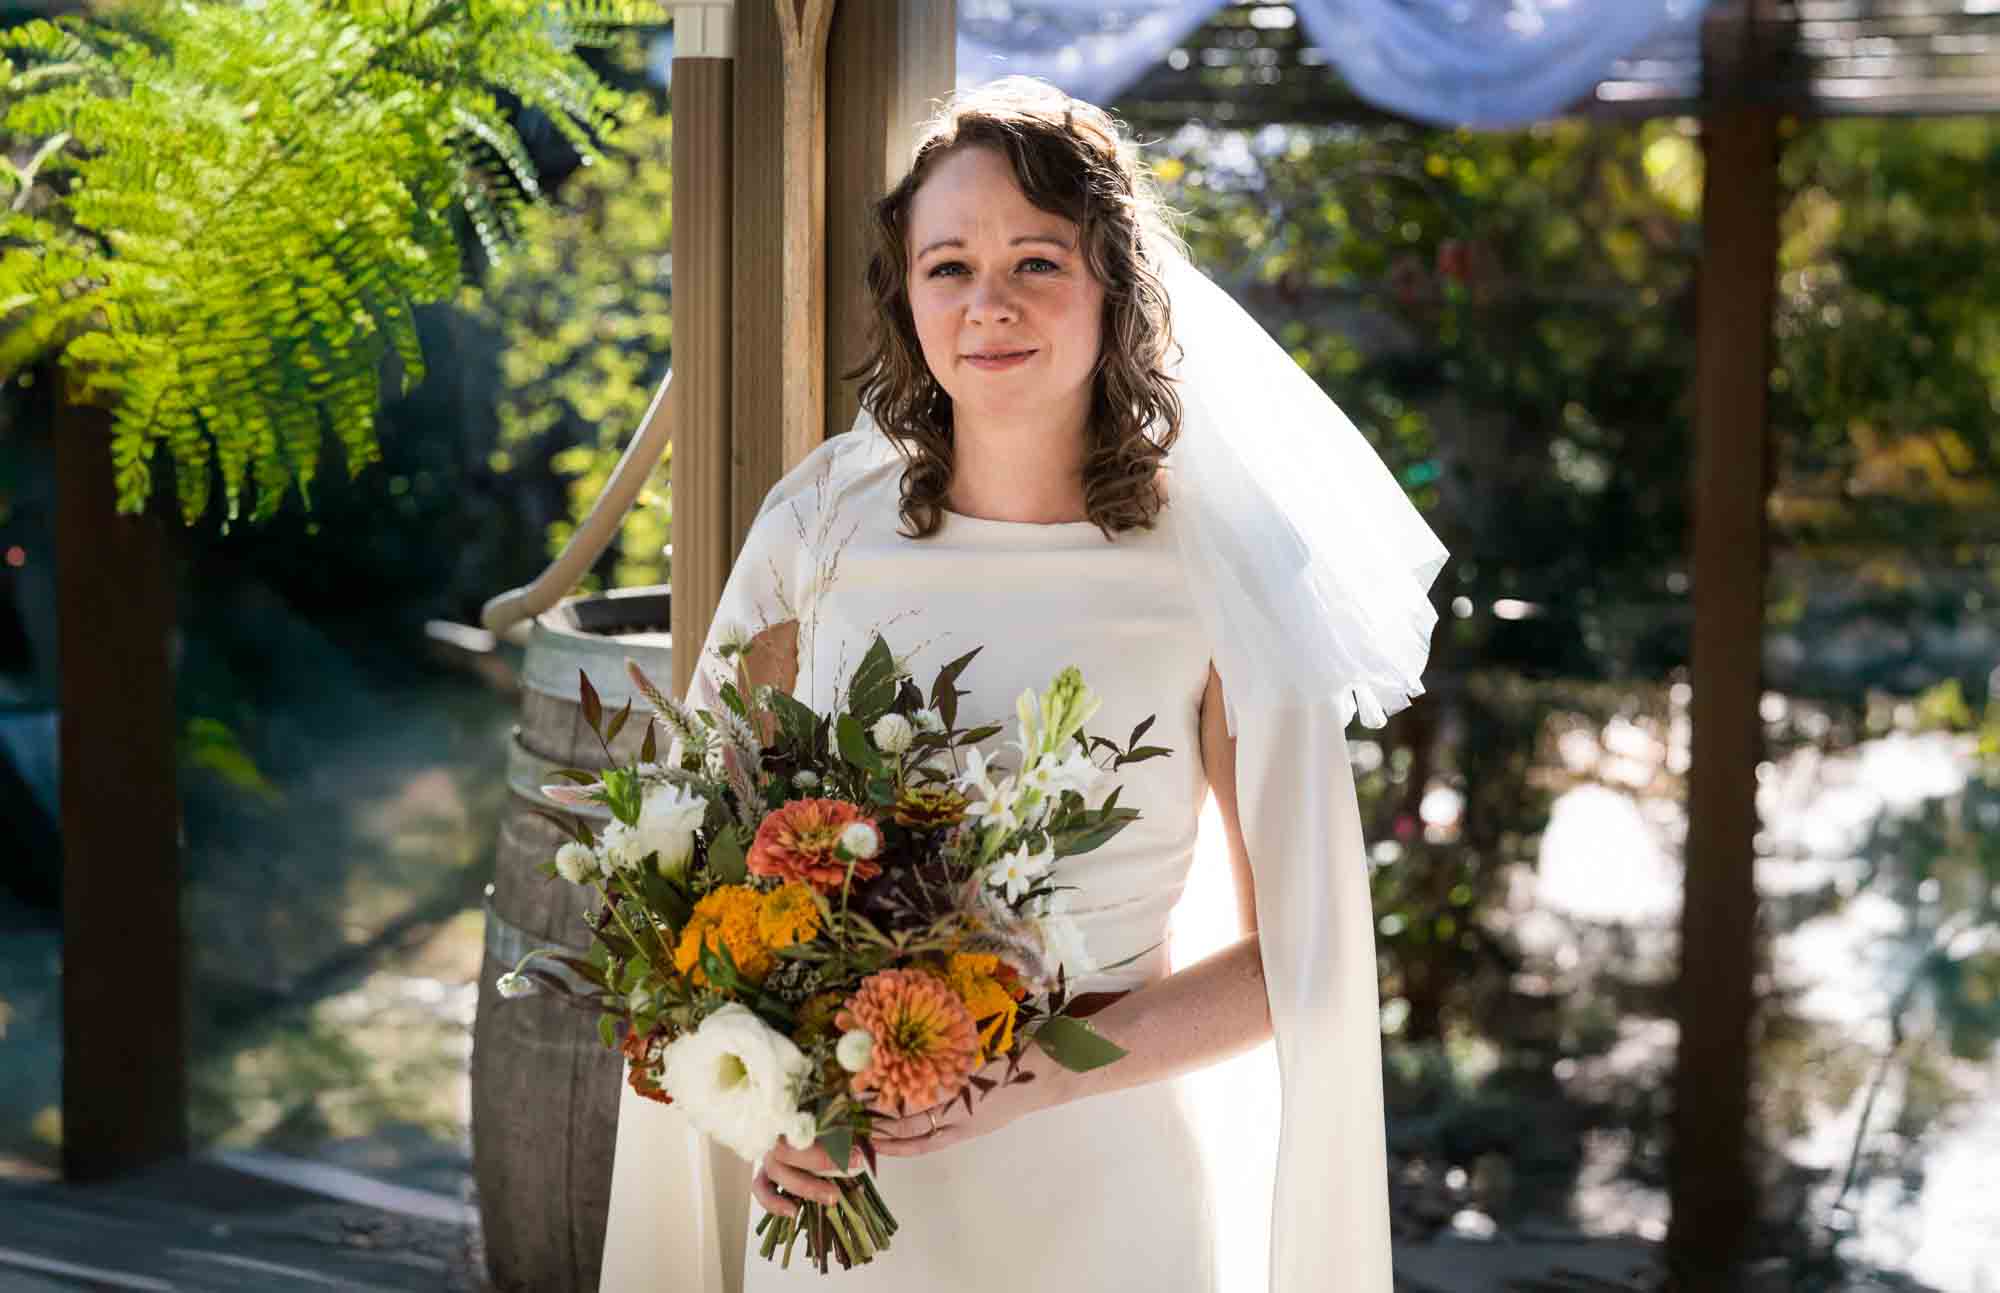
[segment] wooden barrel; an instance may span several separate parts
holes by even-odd
[[[609,715],[634,694],[623,664],[629,655],[665,686],[672,682],[667,589],[655,586],[571,599],[536,618],[523,664],[520,719],[511,736],[507,773],[510,793],[499,829],[495,876],[486,893],[486,948],[480,975],[471,1064],[473,1162],[489,1276],[500,1293],[597,1293],[610,1190],[623,1060],[600,1043],[594,1016],[540,996],[504,1000],[493,985],[528,948],[561,944],[582,951],[590,940],[582,920],[592,891],[538,873],[566,837],[535,809],[571,812],[539,793],[553,767],[604,767],[605,754],[581,714],[578,670],[586,671]],[[634,719],[611,748],[620,763],[636,759],[646,725]]]

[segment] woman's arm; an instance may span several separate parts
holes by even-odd
[[[1114,1063],[1085,1073],[1073,1073],[1051,1062],[1034,1063],[1043,1101],[1050,1105],[1147,1084],[1226,1060],[1263,1042],[1272,1035],[1255,910],[1255,890],[1236,799],[1235,746],[1224,717],[1222,683],[1212,667],[1201,706],[1201,755],[1224,827],[1245,938],[1121,999],[1091,1016],[1090,1024],[1129,1053]],[[1031,1059],[1046,1062],[1047,1057],[1031,1049]]]

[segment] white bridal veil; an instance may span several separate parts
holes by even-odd
[[[1175,252],[1159,252],[1180,359],[1184,428],[1170,460],[1183,557],[1228,699],[1242,826],[1255,877],[1260,941],[1283,1101],[1269,1243],[1273,1293],[1320,1293],[1335,1270],[1342,1293],[1389,1293],[1392,1289],[1376,960],[1366,858],[1344,733],[1353,718],[1375,728],[1418,695],[1436,616],[1428,592],[1447,554],[1365,438],[1315,382],[1230,297]],[[641,1099],[627,1089],[621,1106],[604,1293],[731,1293],[740,1288],[750,1169],[691,1129],[677,1110]],[[759,515],[815,490],[822,506],[837,500],[843,480],[897,452],[864,411],[854,427],[778,482]],[[739,560],[726,586],[716,626],[775,620],[792,597],[775,570]],[[701,661],[713,660],[714,629]]]

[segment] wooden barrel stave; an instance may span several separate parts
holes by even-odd
[[[624,656],[636,658],[656,681],[672,679],[666,634],[642,630],[609,638],[576,629],[577,600],[544,614],[535,625],[522,671],[525,683],[508,766],[509,802],[498,835],[494,883],[489,894],[489,939],[481,971],[472,1064],[474,1166],[490,1277],[500,1293],[596,1293],[608,1207],[623,1060],[600,1045],[595,1016],[538,996],[505,1001],[492,984],[513,966],[495,955],[496,944],[587,947],[590,891],[538,873],[566,836],[535,810],[573,813],[539,794],[553,767],[602,768],[606,754],[581,714],[576,681],[580,664],[611,714],[633,691],[623,667]],[[611,751],[619,763],[636,759],[643,741],[642,698]]]

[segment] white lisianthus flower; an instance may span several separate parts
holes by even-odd
[[[853,1029],[844,1033],[837,1044],[836,1057],[842,1068],[851,1073],[858,1073],[867,1067],[872,1057],[874,1041],[872,1034],[863,1029]]]
[[[698,1128],[752,1164],[784,1137],[796,1149],[807,1149],[813,1144],[810,1114],[802,1118],[797,1103],[797,1087],[810,1070],[810,1061],[791,1040],[768,1026],[745,1006],[731,1002],[710,1015],[693,1031],[677,1038],[663,1049],[663,1086]]]
[[[864,860],[872,859],[880,852],[883,841],[878,827],[873,822],[861,821],[852,823],[843,830],[839,838],[839,846],[852,858]]]
[[[986,882],[991,887],[1004,890],[1008,903],[1018,902],[1038,878],[1046,874],[1055,860],[1052,845],[1045,844],[1042,850],[1031,852],[1025,842],[995,861],[986,873]]]
[[[695,839],[707,809],[707,800],[684,786],[660,784],[647,787],[642,802],[639,822],[634,831],[640,858],[657,850],[659,871],[664,875],[672,875],[684,870],[693,851]]]
[[[509,972],[497,978],[495,987],[503,998],[514,999],[533,994],[536,990],[533,982],[521,974],[514,972]]]
[[[598,873],[598,861],[592,849],[578,841],[568,841],[559,848],[554,859],[554,864],[559,876],[570,883],[582,885]]]
[[[893,755],[899,755],[908,750],[914,737],[915,729],[911,721],[898,714],[888,713],[879,718],[872,727],[871,732],[876,744],[883,752]]]

